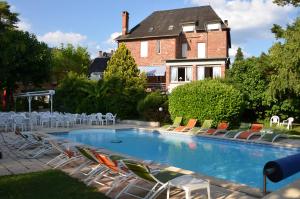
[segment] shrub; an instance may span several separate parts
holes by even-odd
[[[174,89],[169,97],[169,111],[173,120],[177,116],[182,116],[185,122],[191,118],[196,118],[202,123],[206,119],[212,119],[215,125],[220,121],[225,120],[229,122],[234,124],[239,121],[239,117],[242,111],[244,103],[243,102],[242,94],[236,89],[231,85],[221,82],[221,80],[205,80],[201,81],[197,81],[179,86]]]
[[[150,121],[168,122],[170,120],[170,116],[168,110],[168,99],[166,95],[161,94],[158,92],[155,92],[148,94],[145,98],[139,101],[137,108],[138,111],[141,116],[142,117],[147,120]],[[158,110],[161,106],[162,110]]]

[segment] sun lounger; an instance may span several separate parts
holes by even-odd
[[[216,129],[208,129],[205,133],[205,134],[210,135],[215,135],[220,132],[222,132],[220,131],[226,132],[227,128],[229,127],[229,123],[225,122],[220,122],[222,123],[219,123]]]
[[[278,132],[272,131],[268,131],[262,135],[259,139],[260,140],[268,142],[272,142],[272,143],[276,141],[278,139],[282,138],[286,139],[289,137],[285,134],[280,133]]]
[[[201,127],[199,128],[194,128],[192,131],[193,134],[197,134],[206,132],[210,127],[211,129],[211,127],[213,120],[204,120],[204,121]]]
[[[254,124],[251,124],[251,128],[250,129],[246,131],[242,131],[235,135],[234,139],[246,139],[248,140],[253,137],[258,135],[260,137],[262,134],[260,132],[263,128],[263,124],[256,123],[252,123]]]
[[[182,117],[176,117],[174,120],[173,124],[171,125],[167,125],[163,127],[162,126],[163,130],[168,130],[169,131],[173,130],[178,127],[179,127],[182,121]]]
[[[230,130],[226,132],[223,132],[221,131],[215,134],[216,135],[224,134],[224,137],[230,138],[234,138],[239,132],[248,130],[250,128],[251,124],[249,123],[241,123],[239,129]]]
[[[166,170],[155,171],[155,172],[151,171],[150,168],[145,165],[141,163],[129,160],[125,160],[123,161],[122,161],[126,166],[134,175],[136,179],[132,181],[121,191],[119,193],[115,198],[117,199],[118,198],[122,195],[126,194],[134,197],[151,199],[155,198],[162,192],[166,189],[167,189],[170,181],[184,175],[184,174],[179,173]],[[129,191],[133,188],[137,190],[138,189],[146,191],[148,191],[146,196],[144,197],[133,195],[135,194]],[[148,189],[145,187],[140,185],[139,182],[141,181],[145,182],[148,184],[153,184],[152,188]],[[205,181],[204,181],[202,182],[209,183]],[[192,175],[188,175],[186,176],[190,176]]]
[[[197,119],[191,119],[187,122],[189,123],[185,126],[180,126],[176,128],[175,127],[175,131],[180,132],[186,132],[192,130],[195,126],[197,122]]]

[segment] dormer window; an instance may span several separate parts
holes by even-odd
[[[148,32],[152,32],[154,29],[154,27],[150,27]]]
[[[195,30],[195,24],[186,24],[188,25],[183,25],[182,27],[182,31],[185,32],[194,32]]]
[[[219,30],[221,29],[221,24],[219,23],[209,23],[211,24],[207,24],[207,29],[208,31]]]
[[[168,30],[173,30],[174,26],[172,25],[171,24],[168,28]]]

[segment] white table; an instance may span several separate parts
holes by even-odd
[[[169,199],[170,189],[171,186],[173,186],[181,189],[185,191],[185,197],[186,199],[190,199],[191,197],[191,192],[196,190],[203,189],[207,189],[208,199],[210,199],[210,187],[209,182],[195,177],[191,175],[185,175],[178,177],[170,181],[169,181],[167,193],[167,199]]]

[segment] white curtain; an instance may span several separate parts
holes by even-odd
[[[205,67],[203,66],[198,66],[197,71],[197,80],[204,80],[205,76],[204,69],[205,71]]]
[[[213,69],[213,78],[216,78],[221,77],[221,67],[219,66],[214,66]]]
[[[186,81],[191,81],[192,79],[192,67],[186,67]]]
[[[171,80],[172,82],[177,81],[178,81],[178,76],[177,78],[178,74],[178,68],[176,67],[171,67]]]

